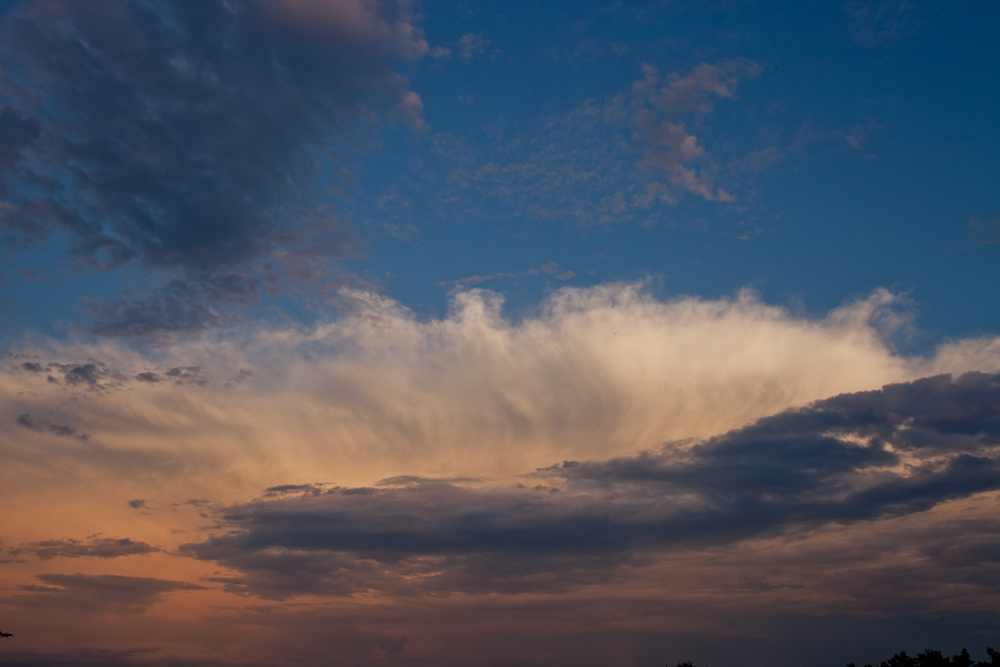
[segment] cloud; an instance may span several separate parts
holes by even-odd
[[[27,117],[16,109],[5,106],[0,112],[0,155],[0,169],[5,172],[14,169],[23,157],[23,151],[35,141],[40,134],[40,128],[37,120]]]
[[[74,650],[79,634],[50,638],[51,617],[69,618],[94,646],[163,648],[164,654],[273,662],[339,659],[348,664],[378,664],[401,637],[409,638],[397,659],[444,665],[452,655],[482,655],[481,663],[542,664],[574,655],[582,665],[630,663],[608,647],[637,645],[658,661],[676,646],[717,646],[722,636],[737,656],[751,633],[802,628],[797,646],[928,626],[918,619],[932,615],[964,636],[995,627],[997,427],[996,373],[1000,371],[1000,340],[960,339],[920,356],[904,356],[890,345],[906,302],[883,290],[818,318],[796,314],[745,291],[724,299],[658,298],[647,283],[557,289],[533,312],[507,317],[500,295],[482,290],[455,291],[447,314],[425,318],[378,294],[342,289],[343,316],[311,326],[266,326],[206,334],[139,349],[120,341],[26,340],[0,359],[0,454],[4,462],[0,501],[12,510],[3,528],[4,558],[11,546],[68,556],[12,564],[3,603],[18,615],[17,636],[44,636],[30,651]],[[193,596],[142,587],[133,597],[102,592],[116,582],[31,579],[47,563],[96,577],[110,564],[118,574],[212,587]],[[129,643],[122,645],[116,620],[78,612],[90,597],[101,610],[150,609],[129,617]],[[136,547],[101,542],[110,535],[162,550],[137,557],[100,558]],[[42,420],[92,434],[87,442],[50,432]],[[102,534],[70,543],[83,527]]]
[[[292,493],[309,493],[316,494],[321,493],[323,489],[322,485],[312,484],[284,484],[270,487],[265,490],[264,497],[274,497]]]
[[[626,101],[622,95],[606,101],[589,100],[565,113],[544,116],[535,120],[530,132],[509,137],[501,122],[489,129],[495,140],[482,155],[457,138],[442,134],[436,136],[435,147],[447,172],[448,184],[454,186],[454,192],[448,193],[463,210],[476,205],[467,201],[469,191],[510,208],[512,214],[535,220],[567,221],[582,227],[604,226],[629,221],[634,213],[627,204],[632,183],[642,178],[636,171],[634,152],[628,149]],[[484,211],[485,216],[496,212]]]
[[[34,375],[40,375],[43,371],[47,373],[46,382],[56,385],[90,390],[97,392],[121,386],[123,380],[128,379],[103,362],[90,359],[76,363],[66,363],[58,361],[53,361],[43,364],[36,362],[25,362],[21,364],[20,368]]]
[[[230,273],[191,280],[175,279],[155,288],[143,299],[123,299],[113,302],[94,303],[88,310],[95,321],[91,329],[98,335],[112,337],[139,337],[162,333],[192,332],[219,327],[231,319],[222,308],[226,305],[252,306],[259,302],[261,283],[254,277]]]
[[[92,613],[105,613],[128,614],[143,613],[172,593],[181,591],[204,590],[203,586],[191,583],[154,578],[111,575],[90,575],[78,574],[40,574],[35,577],[42,585],[21,585],[17,588],[22,592],[0,599],[4,603],[20,608],[43,608]]]
[[[648,65],[643,66],[643,78],[634,83],[633,90],[641,105],[635,114],[636,136],[644,145],[644,154],[647,162],[664,170],[669,181],[683,190],[713,201],[732,201],[732,195],[713,186],[711,176],[714,164],[708,157],[704,148],[688,128],[689,123],[697,124],[714,109],[714,98],[735,99],[735,85],[740,79],[757,77],[761,67],[753,61],[740,58],[713,64],[703,63],[697,66],[685,77],[673,72],[663,83],[656,69]]]
[[[515,133],[502,118],[486,128],[487,132],[471,140],[445,132],[431,134],[431,152],[418,170],[382,192],[377,220],[403,230],[414,224],[424,202],[435,217],[500,221],[516,217],[536,225],[539,220],[572,224],[582,228],[617,225],[633,220],[637,214],[633,200],[634,191],[649,179],[649,174],[640,170],[632,144],[627,96],[622,93],[607,100],[587,100],[566,112],[544,115],[528,120],[528,130]],[[442,194],[428,202],[423,194],[432,188]],[[461,96],[460,103],[469,103],[472,98]],[[648,205],[641,214],[649,216]]]
[[[975,246],[994,245],[1000,243],[1000,215],[997,215],[991,220],[984,222],[974,218],[970,219],[967,224],[971,236]]]
[[[77,434],[75,428],[65,425],[52,424],[46,420],[34,420],[29,413],[23,413],[16,418],[16,423],[21,426],[37,432],[42,432],[47,431],[59,436],[67,437],[74,436],[79,439],[85,441],[91,437],[87,434]]]
[[[452,47],[442,45],[438,45],[429,50],[430,57],[436,60],[445,60],[450,58],[454,53],[460,59],[467,62],[484,53],[491,42],[489,39],[478,33],[466,33],[452,43]]]
[[[704,123],[719,99],[735,100],[738,83],[758,75],[759,66],[744,58],[695,65],[687,74],[662,75],[648,65],[635,85],[604,98],[585,100],[564,112],[543,114],[529,120],[525,129],[515,129],[517,124],[498,119],[475,137],[464,137],[445,132],[431,134],[431,152],[408,174],[378,194],[378,209],[372,220],[397,234],[410,231],[426,218],[504,222],[516,217],[532,225],[544,220],[588,228],[662,220],[690,194],[713,201],[730,202],[735,196],[715,182],[747,172],[751,166],[759,170],[780,159],[763,147],[749,157],[734,156],[731,149],[704,144],[700,137],[709,135]],[[428,201],[427,192],[441,193]]]
[[[455,43],[457,54],[460,59],[468,61],[480,54],[484,53],[491,41],[480,34],[470,33],[466,33]]]
[[[214,0],[182,5],[149,2],[17,3],[0,17],[2,81],[0,103],[0,193],[5,199],[0,215],[6,248],[11,252],[56,236],[65,241],[77,271],[102,271],[130,265],[159,275],[148,297],[98,307],[96,332],[111,336],[147,335],[172,322],[175,330],[219,326],[219,308],[253,302],[267,281],[302,278],[285,271],[281,256],[287,264],[351,257],[359,246],[342,221],[323,207],[330,188],[349,180],[350,155],[365,146],[357,134],[380,114],[419,127],[422,102],[394,68],[397,61],[421,57],[427,48],[406,7],[365,1],[263,0],[236,4]]]
[[[474,285],[502,278],[511,278],[544,274],[550,275],[559,273],[564,268],[555,261],[551,261],[542,265],[528,269],[515,272],[500,272],[488,274],[467,276],[456,280],[439,282],[439,286],[470,285]],[[565,280],[574,277],[575,273],[569,271],[553,277],[559,280]]]
[[[516,474],[563,460],[594,460],[654,449],[665,441],[713,436],[782,410],[839,393],[857,391],[936,373],[1000,370],[1000,348],[995,339],[959,341],[926,358],[895,355],[883,337],[891,334],[898,300],[884,290],[815,320],[763,303],[750,291],[716,301],[686,298],[660,302],[640,283],[556,289],[534,314],[513,322],[504,316],[501,295],[481,290],[456,291],[446,317],[421,319],[389,298],[345,288],[337,296],[350,315],[308,328],[266,327],[213,335],[139,351],[117,344],[40,343],[13,355],[0,376],[11,425],[23,413],[35,420],[58,407],[58,423],[92,435],[88,447],[69,447],[71,441],[19,428],[23,435],[2,441],[8,460],[42,462],[52,447],[84,469],[115,464],[133,472],[144,460],[171,469],[187,469],[184,497],[204,497],[223,481],[213,472],[236,456],[246,492],[280,484],[367,484],[376,479],[401,475],[473,477]],[[174,501],[131,486],[115,503],[141,497],[154,506]],[[20,366],[26,358],[49,372],[33,372]]]
[[[920,24],[914,13],[914,5],[904,0],[881,0],[877,2],[850,2],[843,8],[849,19],[850,37],[856,43],[867,48],[888,47],[915,32]]]
[[[127,538],[99,538],[95,537],[82,542],[74,539],[40,541],[9,550],[13,556],[31,555],[41,560],[49,560],[57,558],[93,558],[110,559],[133,555],[142,555],[159,551],[145,542],[131,540]]]
[[[438,45],[433,48],[430,52],[430,56],[435,59],[444,59],[448,58],[452,55],[452,51],[450,48]]]
[[[612,569],[650,557],[650,553],[726,544],[835,522],[839,525],[922,512],[949,500],[1000,489],[1000,375],[970,373],[955,379],[939,376],[836,397],[790,410],[696,444],[670,443],[659,452],[602,461],[566,462],[540,471],[539,477],[558,480],[561,486],[467,487],[430,480],[386,480],[374,488],[340,488],[231,506],[220,513],[229,532],[183,548],[199,559],[212,560],[245,576],[213,579],[237,589],[276,598],[318,591],[343,595],[373,589],[387,592],[414,588],[447,592],[537,592],[615,578]]]

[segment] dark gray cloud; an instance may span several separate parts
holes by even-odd
[[[117,301],[95,303],[88,309],[94,320],[92,330],[98,335],[110,337],[140,337],[152,334],[195,331],[220,327],[227,321],[228,315],[224,307],[234,305],[249,306],[258,303],[260,295],[260,281],[252,276],[228,273],[224,275],[204,275],[191,279],[175,279],[157,287],[141,298],[123,298]]]
[[[29,413],[23,413],[16,418],[16,423],[20,426],[34,431],[41,432],[47,431],[59,436],[68,437],[74,436],[79,439],[84,441],[89,440],[90,435],[84,433],[78,434],[75,428],[65,425],[53,424],[43,419],[39,420],[33,419]]]
[[[88,575],[78,574],[45,574],[35,575],[40,585],[22,585],[18,587],[19,592],[6,598],[1,601],[17,607],[46,608],[86,612],[141,613],[170,594],[180,591],[199,590],[205,588],[191,583],[144,577],[134,577],[114,575]]]
[[[64,372],[64,379],[68,384],[75,385],[85,385],[91,387],[95,387],[100,379],[105,375],[104,369],[95,363],[88,363],[72,367]]]
[[[57,558],[94,558],[109,559],[133,555],[142,555],[155,552],[160,550],[144,542],[134,541],[127,538],[92,538],[88,540],[82,541],[72,539],[39,541],[9,550],[12,556],[31,556],[43,560],[49,560]]]
[[[341,3],[304,3],[276,0],[175,2],[106,0],[86,3],[15,3],[0,12],[0,230],[6,251],[18,250],[57,235],[66,240],[73,266],[81,271],[113,269],[129,264],[169,276],[146,295],[96,307],[97,333],[116,336],[146,335],[167,328],[190,330],[219,325],[219,306],[252,303],[265,285],[272,290],[283,277],[310,278],[309,263],[354,255],[358,243],[325,203],[333,188],[348,182],[352,155],[367,144],[361,129],[380,114],[419,126],[420,100],[394,68],[398,61],[420,57],[427,48],[403,7],[351,0]]]
[[[128,378],[105,363],[91,360],[84,362],[71,362],[51,361],[44,364],[33,362],[20,364],[22,369],[35,375],[45,372],[49,383],[60,384],[70,388],[98,391],[121,387]]]
[[[623,566],[639,563],[665,550],[682,550],[812,529],[830,523],[846,524],[918,513],[950,500],[1000,488],[1000,376],[972,373],[956,379],[941,376],[833,398],[785,412],[692,446],[668,445],[661,452],[594,462],[565,462],[534,474],[546,483],[514,487],[463,486],[451,481],[396,478],[372,488],[332,488],[322,492],[312,485],[272,487],[262,500],[222,509],[219,518],[232,531],[181,548],[196,558],[218,562],[240,574],[213,579],[232,590],[277,598],[313,591],[344,595],[369,589],[403,592],[420,588],[441,591],[495,591],[560,590],[625,575]]]
[[[287,494],[305,493],[318,494],[323,492],[323,485],[313,484],[286,484],[267,488],[264,493],[264,497],[275,497]]]
[[[19,364],[20,369],[40,379],[44,378],[47,383],[59,385],[71,390],[101,393],[124,389],[137,385],[166,385],[207,387],[211,385],[230,386],[243,384],[255,377],[251,369],[240,369],[234,374],[218,378],[198,366],[165,366],[137,372],[131,371],[127,373],[111,365],[93,360],[79,361],[26,362]],[[35,429],[51,427],[46,420],[33,419],[29,414],[18,422],[23,426]],[[66,435],[73,431],[66,431],[67,427],[54,427],[50,430],[62,429]]]

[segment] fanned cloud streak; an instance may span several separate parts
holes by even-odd
[[[116,344],[25,349],[9,359],[11,373],[4,378],[13,422],[25,414],[36,427],[19,429],[27,452],[45,442],[59,443],[87,464],[88,451],[121,457],[156,456],[182,466],[239,451],[268,452],[265,470],[290,476],[260,484],[330,482],[351,484],[405,474],[472,476],[519,473],[565,459],[591,460],[655,448],[665,441],[717,434],[792,406],[833,395],[937,373],[996,368],[997,343],[991,338],[943,346],[933,358],[901,358],[883,342],[879,327],[893,325],[893,296],[883,291],[814,322],[760,302],[749,291],[732,299],[656,301],[637,284],[556,291],[536,315],[514,323],[504,318],[499,295],[477,290],[457,294],[448,317],[424,321],[394,302],[371,293],[344,290],[340,297],[353,314],[335,323],[311,328],[265,329],[243,335],[213,336],[153,349],[145,356]],[[53,400],[61,406],[46,422],[91,436],[76,446],[38,424]],[[185,425],[186,436],[153,426],[162,421]],[[202,428],[216,435],[205,443]],[[337,457],[336,469],[324,461]]]

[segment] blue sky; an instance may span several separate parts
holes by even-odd
[[[816,3],[633,6],[557,5],[542,11],[506,4],[502,7],[470,6],[427,32],[446,44],[467,31],[491,39],[486,52],[465,62],[452,56],[412,76],[424,97],[431,142],[442,133],[456,137],[483,163],[499,168],[540,159],[536,150],[559,154],[540,170],[575,169],[596,171],[608,185],[595,193],[592,182],[502,197],[481,186],[467,209],[435,210],[440,180],[406,189],[395,165],[383,173],[378,155],[363,186],[371,194],[402,191],[423,241],[417,248],[387,248],[386,270],[400,275],[386,286],[406,300],[439,305],[441,300],[421,279],[428,265],[439,267],[434,277],[442,281],[475,274],[518,271],[554,260],[578,275],[573,284],[662,276],[664,293],[716,296],[750,285],[779,303],[800,300],[810,312],[821,312],[880,285],[908,292],[920,305],[924,324],[938,336],[996,328],[993,309],[978,307],[996,261],[995,248],[977,246],[968,220],[989,221],[996,216],[997,149],[992,110],[996,107],[996,45],[986,32],[992,20],[973,11],[926,6],[851,8]],[[664,179],[655,171],[612,176],[612,160],[631,171],[641,160],[642,142],[636,139],[629,95],[645,64],[684,78],[700,63],[717,63],[743,57],[758,64],[760,73],[733,86],[733,99],[712,98],[713,109],[691,128],[719,182],[733,192],[733,202],[712,202],[679,188],[675,204],[627,208],[603,222],[595,199]],[[589,115],[614,104],[623,97],[617,122],[592,122]],[[508,281],[489,285],[530,299]],[[503,139],[493,139],[489,128],[503,126]],[[420,169],[449,169],[422,159]],[[424,137],[410,150],[427,154]],[[513,181],[507,185],[529,189],[530,181]]]
[[[995,294],[1000,256],[999,4],[886,0],[811,2],[312,0],[114,0],[87,2],[0,0],[0,506],[0,617],[5,665],[530,665],[780,667],[876,662],[899,650],[982,651],[1000,645],[997,557],[1000,548],[1000,315]]]
[[[361,248],[328,270],[342,280],[365,282],[422,313],[442,315],[451,285],[471,276],[501,276],[476,285],[506,294],[512,312],[522,312],[558,286],[652,279],[663,297],[694,295],[715,298],[750,286],[770,301],[817,315],[881,286],[906,295],[915,303],[926,341],[997,330],[996,311],[985,306],[996,261],[998,150],[993,112],[997,103],[997,44],[988,36],[998,10],[986,2],[946,8],[932,4],[730,3],[545,3],[465,3],[443,6],[427,3],[418,7],[427,53],[392,64],[423,103],[418,127],[392,118],[354,128],[367,136],[327,157],[342,172],[299,185],[297,195],[327,206]],[[121,291],[170,279],[139,260],[70,269],[57,232],[49,243],[12,255],[5,288],[8,339],[25,327],[49,333],[54,322],[76,324],[94,298],[113,302]],[[683,167],[728,194],[725,202],[683,184],[645,155],[650,146],[636,125],[641,109],[682,124],[700,153]],[[724,95],[702,88],[686,108],[666,115],[649,100],[676,79],[692,78],[699,66],[730,68]],[[278,299],[281,312],[297,317],[337,316],[324,309],[310,316],[299,312],[302,298]],[[312,281],[297,281],[280,292],[316,295]],[[636,92],[645,67],[657,70],[648,93]],[[555,261],[560,270],[512,277]],[[253,319],[269,316],[264,308],[241,311]],[[34,268],[35,280],[14,272]]]

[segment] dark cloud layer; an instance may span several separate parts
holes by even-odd
[[[14,556],[29,555],[42,560],[49,560],[57,558],[92,558],[111,559],[125,556],[150,554],[159,550],[144,542],[136,541],[126,538],[94,538],[84,541],[71,539],[61,540],[48,540],[31,543],[8,551]]]
[[[182,591],[199,590],[204,588],[196,584],[145,577],[134,577],[114,575],[88,575],[78,574],[42,574],[35,576],[41,585],[22,585],[17,588],[22,592],[10,596],[0,602],[26,608],[48,608],[62,610],[72,610],[91,613],[142,613],[171,593]]]
[[[971,373],[956,379],[942,376],[836,397],[782,413],[694,445],[669,444],[660,452],[596,462],[566,462],[535,473],[538,485],[512,487],[463,486],[446,480],[392,479],[372,488],[335,488],[320,492],[316,486],[274,486],[261,500],[224,509],[220,518],[233,530],[182,550],[200,559],[214,561],[239,573],[214,579],[232,590],[276,598],[312,592],[347,594],[372,589],[400,593],[419,590],[484,592],[555,591],[625,576],[626,566],[647,561],[663,551],[726,544],[834,523],[844,524],[915,514],[950,500],[1000,488],[1000,376]]]
[[[96,306],[97,333],[116,336],[146,335],[163,329],[190,330],[219,325],[223,305],[251,303],[283,276],[310,277],[309,263],[353,255],[358,244],[324,202],[335,183],[344,183],[352,154],[365,145],[358,129],[381,113],[418,126],[420,101],[393,67],[399,60],[419,57],[426,48],[419,32],[400,9],[356,0],[333,4],[268,0],[234,3],[212,0],[176,2],[105,0],[81,3],[17,3],[0,13],[0,237],[6,253],[59,236],[65,239],[76,270],[108,270],[128,264],[174,276],[153,289],[151,296]]]
[[[16,418],[16,423],[20,426],[34,431],[41,432],[47,431],[59,436],[68,437],[74,436],[81,440],[87,441],[90,437],[89,434],[82,433],[78,434],[75,428],[65,425],[52,424],[46,420],[36,420],[28,413],[23,413]]]
[[[20,370],[36,376],[44,374],[47,383],[85,392],[104,393],[109,391],[125,389],[138,383],[145,385],[163,385],[207,387],[214,384],[231,387],[249,381],[255,374],[249,369],[240,369],[233,375],[226,377],[213,377],[199,366],[193,365],[155,368],[133,374],[124,372],[104,362],[89,359],[82,362],[65,362],[56,360],[44,362],[23,362],[16,365]],[[35,430],[47,429],[65,435],[73,434],[74,430],[63,426],[52,426],[46,421],[32,418],[30,414],[23,414],[17,420],[20,425]]]

